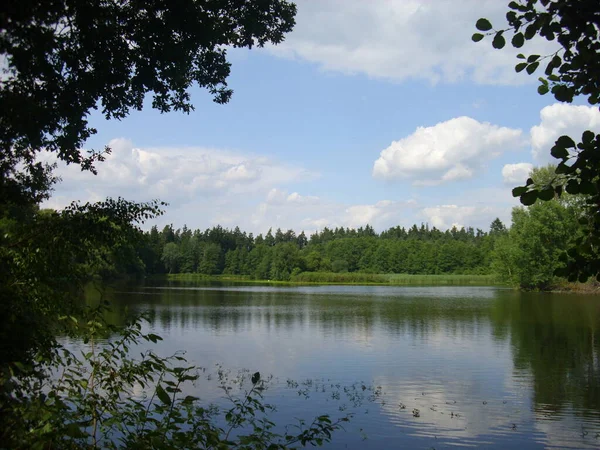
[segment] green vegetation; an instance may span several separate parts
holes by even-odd
[[[262,284],[282,284],[286,285],[303,284],[344,284],[365,285],[369,284],[402,286],[427,285],[431,286],[446,285],[458,285],[463,286],[474,285],[485,286],[501,284],[495,275],[422,275],[400,274],[374,274],[357,272],[351,273],[319,272],[303,272],[291,276],[289,281],[261,280],[253,279],[246,275],[229,275],[211,276],[200,274],[183,273],[177,274],[167,274],[168,280],[195,282],[213,282],[249,284],[253,283]]]
[[[192,85],[207,89],[217,103],[227,103],[232,93],[226,82],[230,69],[226,49],[279,43],[294,24],[295,4],[282,0],[222,2],[178,1],[116,2],[61,0],[55,1],[4,2],[0,8],[0,55],[3,67],[0,88],[0,307],[0,447],[19,449],[134,448],[279,448],[327,442],[342,422],[320,416],[294,434],[273,432],[274,424],[266,417],[270,409],[262,400],[264,384],[258,372],[250,378],[251,387],[236,398],[227,385],[223,387],[233,405],[224,415],[224,427],[217,426],[216,412],[193,397],[182,397],[182,386],[197,379],[196,371],[179,354],[166,359],[149,351],[136,358],[131,350],[144,341],[156,343],[160,337],[142,333],[139,320],[114,330],[103,321],[103,307],[86,311],[80,298],[89,280],[113,278],[125,273],[140,275],[147,269],[140,256],[141,223],[162,213],[160,201],[138,204],[119,199],[84,205],[74,203],[60,212],[39,210],[40,201],[47,199],[56,180],[55,165],[38,158],[43,151],[65,164],[74,164],[95,173],[95,163],[102,161],[110,149],[85,153],[82,146],[96,131],[87,120],[92,111],[99,108],[107,119],[126,117],[131,110],[140,110],[147,98],[158,111],[192,111],[189,90]],[[206,246],[200,267],[208,273],[215,270],[218,248]],[[57,343],[57,335],[73,337],[85,343],[82,349],[72,352]],[[164,263],[171,269],[180,262],[164,253]]]
[[[196,273],[208,276],[232,276],[246,279],[303,282],[335,282],[340,279],[355,283],[391,283],[394,278],[376,274],[439,275],[492,275],[492,251],[496,241],[507,229],[497,218],[492,224],[489,232],[471,228],[453,228],[443,232],[427,225],[415,226],[407,229],[398,226],[379,233],[368,225],[357,229],[344,228],[324,229],[307,237],[303,231],[297,235],[293,230],[269,232],[255,237],[237,228],[230,230],[219,226],[203,231],[186,228],[174,229],[172,225],[165,226],[161,232],[155,226],[140,239],[141,245],[138,249],[139,260],[146,269],[146,274],[175,274]]]
[[[539,36],[556,43],[558,50],[550,55],[518,54],[515,69],[518,73],[524,70],[530,75],[534,74],[543,62],[546,66],[537,91],[542,95],[551,93],[557,101],[571,103],[577,98],[584,97],[590,105],[600,105],[600,5],[597,0],[523,0],[509,2],[509,11],[506,15],[509,25],[507,29],[495,30],[489,20],[482,18],[476,22],[477,29],[493,37],[492,46],[500,50],[506,46],[505,34],[512,33],[511,43],[514,48],[521,48],[530,40]],[[529,178],[525,185],[513,189],[513,194],[526,206],[533,205],[537,200],[550,201],[565,194],[582,195],[582,208],[578,215],[579,229],[577,237],[568,241],[568,257],[555,273],[567,277],[571,281],[584,281],[593,276],[600,282],[600,136],[588,130],[583,133],[578,143],[570,136],[560,136],[550,151],[551,155],[558,160],[551,177],[538,184],[534,178]],[[483,33],[474,33],[472,38],[476,43],[485,37]]]
[[[525,207],[518,207],[513,209],[511,228],[497,239],[493,253],[493,267],[502,280],[525,289],[553,289],[563,284],[566,280],[555,275],[566,267],[570,260],[566,250],[585,232],[578,219],[583,215],[582,196],[565,193],[548,201]],[[537,186],[542,184],[553,174],[554,166],[532,170],[531,176]]]

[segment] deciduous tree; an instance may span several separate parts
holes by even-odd
[[[522,48],[533,38],[542,38],[556,43],[556,52],[546,55],[520,53],[515,68],[517,72],[525,71],[532,76],[543,66],[545,72],[539,78],[538,92],[542,95],[551,93],[557,101],[571,103],[578,97],[586,99],[590,105],[600,105],[600,2],[593,0],[522,0],[509,2],[507,15],[508,28],[495,29],[489,20],[481,17],[475,25],[480,32],[473,34],[472,39],[478,43],[487,35],[491,37],[493,47],[498,49],[505,48],[508,38],[513,47]],[[513,195],[519,198],[524,205],[533,205],[537,200],[548,201],[566,192],[570,194],[583,194],[585,198],[585,212],[580,219],[585,231],[572,245],[564,257],[567,265],[558,272],[574,280],[586,281],[591,275],[600,280],[600,136],[589,130],[578,136],[560,136],[549,152],[558,162],[553,177],[543,184],[536,184],[532,178],[528,179],[525,185],[513,189]]]

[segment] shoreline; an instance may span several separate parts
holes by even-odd
[[[419,275],[397,274],[368,274],[346,273],[339,274],[325,273],[312,273],[308,276],[296,275],[285,281],[265,279],[253,279],[247,276],[227,275],[210,275],[186,273],[175,274],[153,275],[147,279],[190,282],[224,283],[270,285],[290,286],[315,285],[361,285],[384,286],[485,286],[510,287],[504,283],[498,282],[494,275]]]

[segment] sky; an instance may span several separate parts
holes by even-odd
[[[233,70],[227,84],[235,91],[228,105],[214,104],[209,94],[194,87],[191,91],[195,111],[187,115],[178,112],[162,114],[148,107],[120,121],[105,121],[99,113],[89,119],[99,132],[86,143],[86,150],[111,146],[112,154],[98,166],[98,175],[80,171],[77,166],[59,166],[61,181],[44,207],[61,208],[74,200],[95,201],[118,196],[137,201],[157,199],[170,203],[164,215],[145,224],[203,229],[217,225],[263,234],[268,228],[312,232],[328,227],[358,227],[369,224],[379,232],[391,227],[426,223],[443,230],[453,226],[487,229],[496,216],[509,226],[511,211],[519,202],[511,197],[511,188],[524,183],[531,168],[553,162],[549,152],[556,138],[564,133],[579,137],[585,128],[600,132],[600,112],[582,101],[569,105],[556,103],[551,95],[537,95],[537,77],[514,71],[516,49],[493,50],[489,39],[474,44],[471,40],[477,18],[488,17],[498,28],[505,24],[506,0],[298,0],[297,25],[282,44],[258,49],[228,51]],[[520,51],[545,55],[557,50],[550,42],[532,40]]]

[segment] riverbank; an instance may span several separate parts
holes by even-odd
[[[173,281],[196,282],[214,282],[256,284],[289,285],[339,284],[348,285],[382,285],[405,286],[500,286],[505,285],[498,281],[495,275],[427,275],[393,274],[343,273],[311,272],[304,272],[293,276],[288,281],[262,280],[253,279],[249,276],[237,275],[216,275],[212,276],[188,273],[180,274],[170,274],[166,275],[167,280]]]

